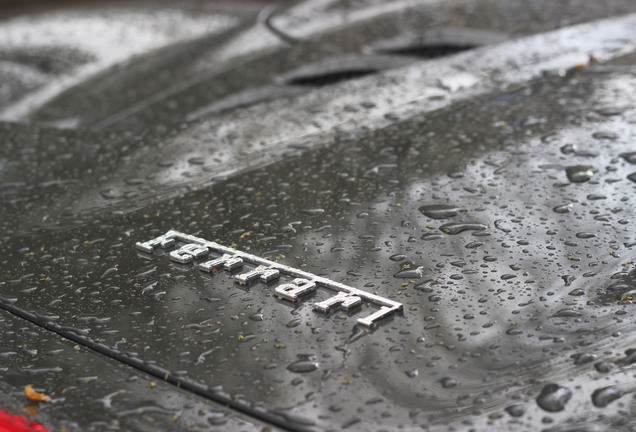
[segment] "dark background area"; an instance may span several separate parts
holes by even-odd
[[[0,19],[6,19],[21,15],[43,12],[70,7],[85,7],[96,6],[106,4],[114,4],[118,3],[122,4],[129,3],[160,4],[166,6],[173,6],[176,4],[172,1],[153,0],[142,2],[135,2],[128,0],[0,0]],[[265,5],[273,3],[281,3],[281,1],[255,0],[214,0],[214,3],[221,5],[231,5],[236,6],[238,3],[247,8],[254,7],[262,7]],[[188,3],[210,3],[210,0],[200,1],[191,1]]]
[[[101,0],[4,0],[0,2],[0,19],[4,19],[20,15],[40,12],[72,6],[85,6],[117,2],[124,3],[126,0],[111,0],[107,1]]]

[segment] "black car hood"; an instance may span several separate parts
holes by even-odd
[[[248,18],[216,40],[212,36],[148,55],[78,84],[20,119],[2,124],[3,250],[0,305],[5,311],[6,369],[0,384],[12,391],[7,408],[34,375],[18,373],[24,361],[15,327],[29,328],[39,352],[83,350],[74,371],[62,354],[52,357],[37,379],[55,401],[41,408],[36,418],[54,428],[98,429],[107,419],[135,417],[126,411],[145,402],[103,404],[92,414],[73,415],[84,399],[102,400],[119,386],[92,389],[89,382],[126,381],[126,374],[141,377],[145,386],[125,388],[131,395],[145,395],[157,407],[159,394],[175,394],[172,405],[153,419],[154,428],[215,428],[214,420],[193,421],[206,398],[230,408],[217,414],[232,428],[262,428],[269,424],[293,430],[485,430],[628,430],[633,421],[632,330],[634,172],[634,14],[599,20],[595,7],[566,9],[576,26],[546,20],[543,27],[502,19],[525,6],[517,2],[482,3],[475,11],[465,4],[369,6],[348,23],[340,18],[314,32],[294,33],[293,14],[266,15],[270,54],[288,60],[284,67],[256,71],[251,87],[303,88],[228,110],[200,110],[212,101],[190,86],[176,87],[147,105],[144,92],[155,93],[162,79],[126,96],[108,93],[120,76],[124,87],[148,75],[142,63],[162,64],[209,84],[191,71],[255,30]],[[179,265],[169,255],[184,243],[146,253],[134,246],[169,232],[175,230],[399,303],[403,308],[368,328],[357,321],[380,308],[367,301],[359,309],[318,312],[312,306],[333,294],[325,284],[294,303],[275,292],[281,282],[241,285],[225,269],[205,274],[196,267],[215,253]],[[460,21],[485,40],[493,41],[493,27],[510,40],[432,59],[401,59],[389,67],[378,49],[400,40],[395,30],[407,15],[445,29],[438,34],[457,36]],[[322,53],[306,57],[320,79],[334,75],[334,57],[346,56],[344,78],[307,88],[298,79],[307,69],[292,56],[301,45],[322,47]],[[73,102],[94,85],[106,103],[91,112],[76,107],[74,129],[53,128],[55,114],[67,119]],[[268,63],[248,50],[216,67],[248,76],[244,65]],[[207,52],[182,68],[164,59],[187,52]],[[328,37],[350,41],[349,52],[328,53]],[[149,426],[141,415],[125,427],[138,430]],[[128,366],[119,379],[109,377],[116,363]],[[230,80],[224,97],[246,90]],[[369,30],[378,16],[390,23],[376,32]],[[371,34],[350,42],[356,25]],[[122,112],[128,97],[140,101],[137,108]],[[630,10],[616,1],[615,15]],[[497,28],[486,17],[501,19]],[[480,15],[479,7],[497,11]]]

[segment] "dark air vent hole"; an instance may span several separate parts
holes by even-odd
[[[437,58],[469,50],[477,47],[477,45],[465,44],[431,44],[429,45],[419,45],[405,46],[392,48],[378,49],[377,52],[381,54],[410,56],[425,59],[430,59]]]
[[[293,85],[308,86],[319,87],[357,78],[375,73],[378,71],[374,69],[360,69],[358,70],[350,70],[327,72],[319,74],[313,75],[296,76],[286,81],[286,84]]]
[[[409,57],[413,59],[419,58],[424,60],[441,58],[484,46],[503,42],[510,39],[504,34],[487,30],[466,28],[446,27],[433,27],[435,28],[424,29],[416,33],[410,33],[402,34],[390,39],[380,40],[367,47],[367,51],[377,54]]]

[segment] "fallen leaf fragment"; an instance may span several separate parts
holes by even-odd
[[[27,385],[26,387],[25,385],[25,393],[28,399],[32,401],[43,402],[51,402],[51,400],[50,396],[38,392],[33,389],[31,385]]]

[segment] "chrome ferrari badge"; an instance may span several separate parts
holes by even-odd
[[[376,311],[365,317],[357,319],[358,324],[369,327],[386,317],[402,309],[402,304],[380,296],[319,276],[253,255],[201,238],[171,230],[165,234],[149,241],[136,243],[136,250],[150,254],[158,247],[169,249],[180,243],[180,247],[169,252],[170,259],[176,263],[187,264],[197,261],[196,266],[203,272],[217,274],[220,270],[238,273],[233,276],[238,284],[247,285],[253,282],[272,283],[277,282],[273,292],[280,298],[292,302],[300,301],[305,296],[323,287],[337,293],[324,301],[313,304],[314,310],[324,313],[339,307],[349,311],[366,302],[379,307]],[[278,282],[283,277],[287,279],[283,282]]]

